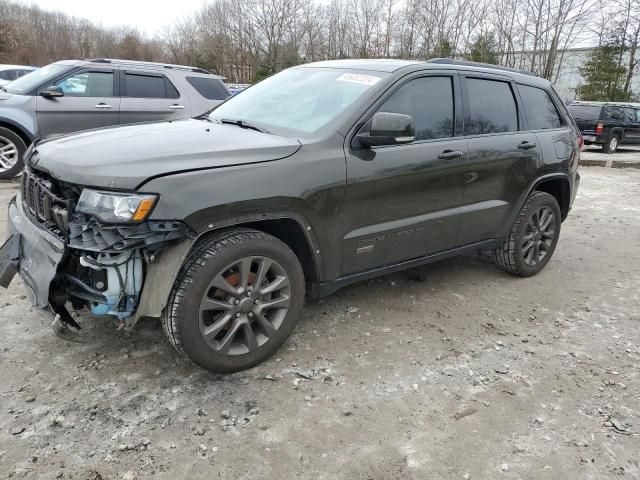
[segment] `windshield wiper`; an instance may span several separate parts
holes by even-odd
[[[242,128],[254,130],[263,133],[270,133],[259,128],[254,125],[248,123],[243,120],[239,119],[223,119],[225,118],[218,120],[223,124],[229,124],[238,126]]]

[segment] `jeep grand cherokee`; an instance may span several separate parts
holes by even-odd
[[[300,317],[305,296],[320,297],[353,282],[470,251],[492,251],[499,268],[522,277],[537,274],[550,260],[579,185],[578,163],[582,141],[576,126],[548,82],[534,76],[488,66],[442,59],[434,61],[362,60],[329,61],[290,68],[259,83],[198,119],[108,128],[37,143],[29,150],[20,193],[9,203],[8,240],[1,250],[0,284],[7,286],[18,270],[36,307],[50,310],[61,333],[78,327],[67,309],[88,309],[95,315],[110,315],[128,329],[141,317],[160,317],[170,343],[195,363],[214,372],[230,372],[248,368],[266,359],[281,346]]]

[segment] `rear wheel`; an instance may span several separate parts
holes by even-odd
[[[200,366],[214,372],[228,373],[249,368],[267,359],[285,342],[298,320],[304,302],[304,275],[298,259],[286,244],[268,234],[257,231],[237,231],[208,239],[195,248],[178,275],[163,318],[163,322],[168,339],[176,349]]]
[[[557,200],[550,194],[536,191],[527,199],[516,220],[509,235],[501,246],[494,251],[494,257],[496,265],[503,270],[513,274],[526,277],[534,275],[544,268],[551,258],[556,247],[560,232],[561,222],[561,213]]]
[[[611,154],[616,152],[619,145],[620,140],[618,134],[612,134],[608,140],[603,146],[603,152],[606,153]]]
[[[23,157],[27,147],[21,137],[12,131],[4,127],[0,127],[0,179],[8,179],[13,178],[19,174],[23,168]]]

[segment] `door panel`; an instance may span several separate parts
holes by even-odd
[[[344,225],[343,274],[369,269],[449,249],[455,247],[459,218],[459,209],[462,198],[462,182],[468,159],[467,142],[461,138],[441,141],[419,143],[411,145],[387,147],[349,153],[347,157],[348,180],[344,211]],[[441,159],[437,157],[443,151],[460,151],[462,156],[452,159]]]
[[[39,137],[44,137],[52,134],[65,133],[114,125],[118,124],[120,102],[115,85],[113,70],[92,70],[77,71],[54,84],[61,87],[64,93],[64,97],[48,98],[38,96],[36,102]]]
[[[509,222],[513,211],[522,195],[537,174],[541,162],[540,149],[536,135],[532,133],[515,132],[511,133],[473,137],[469,138],[469,163],[465,178],[464,194],[460,219],[459,240],[461,244],[469,244],[492,238],[499,238]],[[536,145],[524,150],[517,147],[521,146]]]
[[[190,104],[186,95],[181,95],[172,83],[163,75],[153,73],[124,71],[120,75],[122,98],[120,106],[120,123],[125,124],[164,120],[176,120],[191,117],[191,112]]]

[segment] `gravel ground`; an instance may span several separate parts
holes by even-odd
[[[0,478],[127,479],[229,478],[234,479],[575,479],[640,478],[640,180],[640,171],[590,167],[582,169],[583,182],[573,212],[565,223],[554,259],[540,275],[520,280],[498,271],[482,256],[465,256],[349,287],[322,301],[308,305],[292,339],[270,361],[249,371],[227,376],[210,375],[177,357],[165,341],[159,323],[144,320],[133,334],[117,331],[110,321],[80,317],[88,344],[69,343],[54,336],[46,320],[30,308],[18,281],[0,295],[3,331],[0,340]],[[16,190],[16,184],[0,185],[0,203],[4,204]]]

